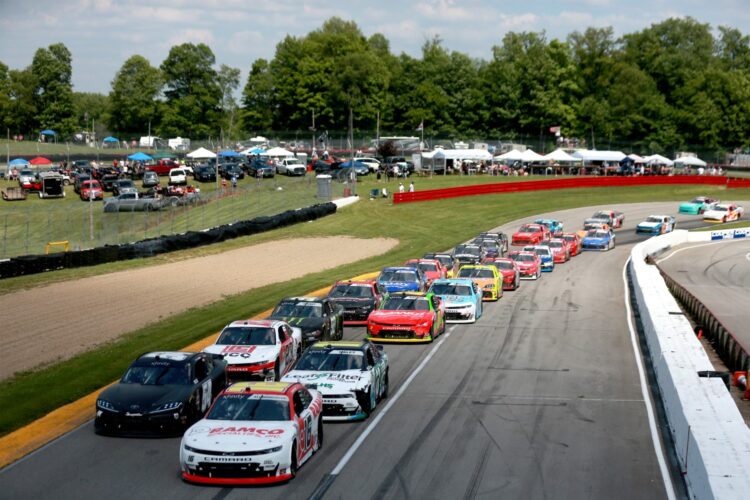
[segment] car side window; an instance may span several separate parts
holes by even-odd
[[[295,414],[299,415],[304,411],[304,407],[302,401],[300,393],[301,391],[300,392],[299,390],[294,393],[293,398],[293,405],[295,413]]]
[[[208,374],[207,365],[205,359],[199,358],[195,363],[195,377],[198,381],[202,381],[206,378]]]
[[[373,355],[372,349],[367,349],[366,354],[367,363],[368,367],[370,367],[374,366],[376,362]]]
[[[291,327],[287,325],[284,325],[283,328],[286,336],[288,337],[292,337],[292,332],[293,334]]]
[[[279,326],[278,329],[278,335],[279,341],[283,343],[287,338],[287,334],[283,326]]]
[[[204,358],[206,362],[207,371],[209,374],[213,372],[214,368],[214,365],[213,358],[207,356]]]
[[[298,392],[303,408],[303,409],[307,409],[312,402],[313,399],[311,394],[309,393],[307,389],[302,388]]]

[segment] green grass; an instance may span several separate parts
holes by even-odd
[[[177,349],[215,332],[232,319],[249,317],[272,306],[284,295],[302,293],[328,285],[335,280],[378,269],[386,265],[395,264],[428,251],[447,249],[479,232],[521,217],[544,212],[590,205],[672,200],[683,200],[701,194],[719,196],[721,189],[711,192],[700,186],[656,186],[652,187],[578,189],[479,196],[391,206],[386,200],[363,201],[345,209],[333,216],[252,237],[238,239],[201,252],[212,251],[273,239],[312,236],[347,235],[364,238],[389,237],[398,239],[400,243],[390,252],[323,272],[313,273],[298,279],[245,292],[204,307],[190,310],[126,335],[116,341],[62,362],[35,371],[19,374],[0,385],[0,434],[5,434],[119,377],[133,358],[144,351],[160,349]],[[101,272],[141,265],[141,261],[98,266]],[[750,198],[750,190],[733,191],[733,198]],[[77,278],[88,270],[74,270]],[[196,254],[191,251],[177,258]]]
[[[126,156],[138,151],[150,152],[149,148],[137,148],[133,149],[117,148],[93,148],[85,145],[75,144],[66,145],[64,142],[60,143],[41,143],[34,141],[24,141],[18,142],[5,139],[0,139],[0,155],[2,163],[4,164],[9,153],[10,160],[20,157],[45,156],[60,156],[67,160],[68,155],[72,161],[73,160],[83,156],[90,157],[99,154],[103,156],[116,155]]]
[[[750,221],[737,221],[733,222],[724,224],[718,224],[715,226],[694,229],[691,231],[711,231],[722,230],[743,228],[750,227]]]

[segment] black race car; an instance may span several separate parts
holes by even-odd
[[[289,297],[282,299],[268,318],[286,321],[291,326],[301,329],[303,344],[307,345],[318,340],[339,340],[343,338],[343,307],[333,302],[327,297]]]
[[[479,234],[479,238],[486,239],[492,239],[496,240],[503,250],[503,254],[507,254],[508,250],[509,241],[508,237],[505,233],[501,232],[483,232]]]
[[[227,386],[226,363],[221,357],[205,353],[173,352],[155,352],[142,355],[132,363],[119,382],[101,392],[96,401],[95,432],[102,434],[148,435],[158,434],[181,435],[187,427],[202,418],[214,399]]]

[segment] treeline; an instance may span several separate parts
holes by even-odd
[[[750,38],[734,28],[720,27],[715,37],[710,26],[690,18],[670,19],[616,39],[611,28],[593,28],[570,34],[566,40],[548,39],[543,32],[508,33],[492,50],[491,60],[480,60],[446,48],[438,37],[425,41],[420,58],[392,53],[387,39],[380,33],[366,38],[354,22],[333,18],[303,37],[288,36],[277,45],[273,60],[254,60],[239,103],[234,97],[240,85],[240,70],[217,64],[212,50],[204,44],[175,45],[159,67],[153,67],[146,58],[136,55],[127,60],[113,78],[110,95],[76,93],[71,89],[71,54],[62,43],[38,49],[29,68],[11,71],[0,62],[0,122],[12,132],[52,128],[67,134],[86,127],[91,118],[106,124],[107,129],[122,136],[142,134],[148,126],[161,136],[183,136],[197,139],[221,134],[235,138],[261,131],[299,131],[307,134],[314,112],[317,130],[348,128],[350,112],[355,130],[375,130],[378,118],[382,130],[413,132],[422,123],[432,136],[464,138],[542,135],[553,126],[560,126],[564,135],[602,141],[625,141],[656,151],[693,143],[718,150],[750,146]]]

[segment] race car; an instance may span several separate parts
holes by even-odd
[[[606,251],[615,248],[615,234],[611,231],[599,229],[591,229],[582,240],[582,250],[601,250]]]
[[[534,221],[535,224],[540,224],[546,226],[549,230],[552,237],[556,237],[560,236],[563,232],[563,222],[553,219],[545,219],[541,218]]]
[[[119,381],[101,392],[97,397],[94,427],[96,434],[149,435],[154,434],[179,435],[194,422],[202,418],[216,396],[225,388],[227,383],[226,362],[204,353],[176,352],[151,352],[140,356],[132,363]]]
[[[533,246],[524,246],[522,250],[532,252],[539,256],[541,263],[541,272],[552,272],[554,269],[554,258],[551,250],[549,246],[545,245],[537,245]]]
[[[446,270],[446,277],[451,279],[458,268],[458,264],[456,260],[450,252],[443,253],[427,253],[423,255],[422,259],[431,259],[438,260],[443,266]]]
[[[452,255],[457,261],[459,266],[470,264],[478,264],[483,259],[485,255],[484,251],[480,245],[472,244],[462,244],[456,246],[453,250]]]
[[[580,238],[585,237],[590,230],[595,229],[610,230],[611,226],[607,223],[602,221],[601,219],[587,218],[584,222],[582,229],[576,232]]]
[[[484,252],[484,256],[483,260],[487,258],[492,258],[501,257],[505,253],[502,247],[497,240],[491,238],[477,237],[471,242],[480,246]]]
[[[502,275],[503,285],[503,290],[516,290],[520,284],[520,272],[516,263],[508,257],[500,257],[502,258],[487,259],[482,263],[495,266]]]
[[[445,321],[448,323],[473,323],[482,316],[483,309],[482,300],[482,292],[479,286],[473,281],[469,279],[443,279],[434,281],[429,291],[442,300],[445,308]]]
[[[538,279],[541,275],[541,260],[535,252],[521,251],[511,251],[507,256],[514,261],[519,270],[520,279]]]
[[[492,265],[467,265],[460,268],[456,276],[458,278],[465,278],[472,279],[479,286],[482,291],[482,296],[483,300],[492,301],[496,301],[500,299],[503,293],[502,280],[502,276],[498,269]]]
[[[711,198],[706,196],[698,196],[687,202],[681,203],[678,210],[679,213],[683,213],[697,215],[703,214],[706,210],[713,210],[720,202],[720,200]]]
[[[550,239],[550,232],[548,227],[540,224],[523,224],[517,232],[513,233],[512,238],[512,245],[518,246],[523,245],[536,245],[541,243]]]
[[[564,240],[567,242],[570,249],[570,253],[571,257],[576,256],[580,254],[582,250],[581,245],[581,237],[576,233],[563,233],[562,238]]]
[[[233,384],[218,396],[205,417],[187,430],[181,441],[179,455],[182,478],[187,482],[214,485],[244,485],[277,483],[294,479],[298,470],[323,444],[322,396],[318,391],[309,389],[298,383],[274,382],[242,382]]]
[[[570,260],[570,250],[567,243],[564,239],[560,238],[553,238],[546,244],[552,252],[554,263],[564,263]]]
[[[507,253],[509,248],[509,242],[508,238],[506,234],[502,232],[481,232],[479,235],[480,238],[487,239],[495,239],[501,247],[503,255]]]
[[[709,222],[727,222],[737,220],[739,220],[744,213],[744,208],[734,203],[730,203],[726,204],[722,204],[715,206],[712,210],[708,210],[703,213],[703,220]]]
[[[339,281],[334,284],[328,293],[327,297],[332,302],[343,307],[343,325],[366,325],[368,315],[378,307],[382,299],[382,295],[374,279],[362,281]]]
[[[387,396],[389,385],[389,364],[388,357],[381,346],[377,346],[366,340],[342,341],[318,342],[310,346],[303,354],[294,369],[285,376],[282,381],[303,383],[306,387],[319,391],[323,398],[323,420],[342,420],[346,421],[363,419],[370,415],[380,401]]]
[[[637,225],[636,229],[636,233],[657,234],[663,234],[668,233],[674,230],[676,223],[674,217],[665,215],[651,215]]]
[[[274,309],[269,318],[288,322],[291,326],[301,330],[303,345],[320,340],[338,340],[343,338],[343,314],[344,308],[327,297],[300,296],[298,297],[287,297],[281,300]]]
[[[606,223],[611,227],[616,229],[621,227],[624,221],[624,215],[622,212],[618,212],[611,210],[601,210],[594,213],[591,218],[594,219],[598,219]]]
[[[435,294],[429,293],[402,292],[389,295],[378,310],[372,312],[368,318],[367,331],[368,339],[374,342],[385,342],[408,343],[430,342],[445,331],[445,305]]]
[[[421,271],[425,278],[425,288],[428,288],[435,279],[439,279],[446,278],[447,274],[447,271],[437,259],[412,259],[404,263],[405,267],[417,268]]]
[[[389,293],[393,292],[408,291],[425,291],[425,278],[422,272],[419,268],[403,267],[385,267],[381,272],[376,281],[379,287]]]
[[[224,328],[218,337],[216,343],[205,348],[204,352],[223,356],[224,360],[228,363],[227,370],[229,378],[233,381],[246,380],[278,380],[290,369],[299,357],[302,347],[302,334],[300,328],[292,328],[287,322],[275,320],[243,320],[232,322]]]

